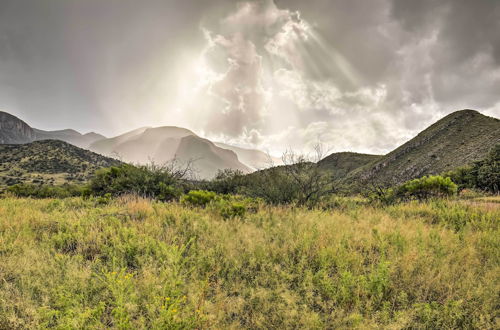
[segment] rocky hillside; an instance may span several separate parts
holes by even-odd
[[[88,148],[89,145],[97,141],[106,138],[99,134],[92,132],[86,134],[82,134],[72,129],[49,131],[40,130],[32,127],[20,119],[10,114],[0,111],[0,144],[19,144],[28,143],[41,140],[60,140],[82,148]]]
[[[0,186],[5,186],[23,182],[28,183],[46,183],[51,184],[74,183],[82,183],[88,180],[94,173],[97,169],[121,164],[120,162],[77,147],[62,141],[52,140],[45,140],[24,144],[6,144],[0,145]]]
[[[352,172],[349,176],[348,181],[372,181],[388,183],[400,183],[415,178],[431,174],[437,174],[463,166],[484,158],[491,149],[500,142],[500,120],[483,115],[473,110],[462,110],[450,114],[423,131],[414,138],[385,156]]]
[[[0,111],[0,144],[11,144],[28,143],[34,141],[36,137],[34,130],[27,124],[23,121],[16,117],[5,112]]]

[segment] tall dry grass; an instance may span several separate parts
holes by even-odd
[[[354,203],[329,211],[282,207],[264,207],[241,218],[225,219],[216,210],[191,208],[177,204],[163,204],[129,196],[110,201],[107,205],[84,199],[40,200],[8,198],[0,200],[0,328],[114,328],[125,329],[148,328],[250,328],[254,329],[291,328],[422,328],[435,329],[499,327],[500,253],[499,209],[457,201],[434,201],[377,208]]]

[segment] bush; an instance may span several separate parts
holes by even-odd
[[[224,219],[228,219],[238,217],[244,217],[247,211],[247,208],[243,202],[238,202],[223,200],[221,200],[216,206],[219,211],[219,213]]]
[[[219,170],[217,174],[214,179],[206,184],[206,190],[214,191],[219,194],[235,194],[239,192],[243,186],[245,186],[247,182],[247,179],[243,173],[239,170],[226,169],[224,170]]]
[[[458,189],[457,185],[448,177],[445,178],[441,176],[424,176],[422,178],[411,180],[396,188],[394,192],[394,198],[401,200],[412,200],[410,199],[425,200],[434,197],[448,197],[456,194]]]
[[[81,186],[65,184],[59,186],[27,184],[18,184],[11,186],[6,189],[6,192],[10,193],[18,197],[46,198],[67,198],[71,197],[82,196],[85,191],[85,187]]]
[[[316,207],[323,198],[334,192],[333,181],[325,171],[320,166],[318,162],[322,158],[320,151],[314,161],[308,160],[305,156],[295,154],[290,151],[283,155],[282,159],[285,165],[271,168],[254,173],[248,176],[248,182],[241,192],[250,197],[261,198],[271,204],[287,204],[294,203],[301,206]]]
[[[108,168],[97,171],[95,176],[90,182],[89,187],[92,195],[103,196],[107,194],[114,196],[118,196],[128,194],[133,194],[148,198],[154,198],[163,201],[168,201],[178,199],[181,195],[183,191],[184,185],[182,173],[175,171],[172,167],[149,165],[151,166],[135,166],[126,164],[121,166]]]
[[[216,199],[217,195],[213,192],[201,190],[194,190],[196,191],[191,191],[187,194],[182,197],[181,202],[185,204],[189,204],[189,205],[205,207],[206,206],[211,202]]]

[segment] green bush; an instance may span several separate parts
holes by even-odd
[[[247,211],[247,209],[244,203],[240,202],[226,201],[225,200],[218,203],[217,208],[219,209],[219,213],[224,219],[228,219],[238,217],[244,217]]]
[[[170,168],[157,166],[153,165],[149,166],[135,166],[126,164],[121,166],[108,168],[97,171],[94,178],[90,181],[89,188],[92,194],[98,196],[103,196],[109,194],[116,196],[127,194],[134,194],[148,198],[154,198],[163,201],[168,201],[178,199],[181,195],[183,191],[183,180]]]
[[[58,186],[48,185],[41,185],[29,184],[18,184],[11,186],[6,189],[6,192],[10,193],[18,197],[46,198],[65,198],[81,196],[84,195],[85,187],[81,186],[73,185],[66,184]]]
[[[424,176],[422,178],[411,180],[396,188],[394,192],[394,197],[399,200],[410,200],[412,199],[423,200],[435,197],[448,197],[456,194],[458,189],[457,185],[448,177],[445,178],[441,176]]]
[[[205,207],[206,206],[211,202],[216,199],[217,195],[213,192],[201,190],[193,190],[195,191],[191,191],[182,197],[181,202],[185,204],[189,204],[189,205]]]
[[[247,178],[240,170],[225,169],[218,172],[214,179],[207,183],[205,189],[211,191],[215,192],[219,194],[235,194],[241,190],[241,188],[247,184]]]

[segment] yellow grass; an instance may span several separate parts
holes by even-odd
[[[381,208],[352,204],[337,210],[310,210],[287,207],[262,207],[255,213],[249,213],[243,218],[224,220],[216,210],[192,208],[173,203],[163,204],[129,196],[101,205],[94,200],[73,199],[59,200],[39,200],[8,198],[0,200],[0,328],[118,328],[125,329],[148,328],[249,328],[253,329],[288,328],[358,328],[363,329],[440,328],[499,328],[500,256],[499,208],[487,208],[458,201],[437,201],[425,203],[411,203]]]

